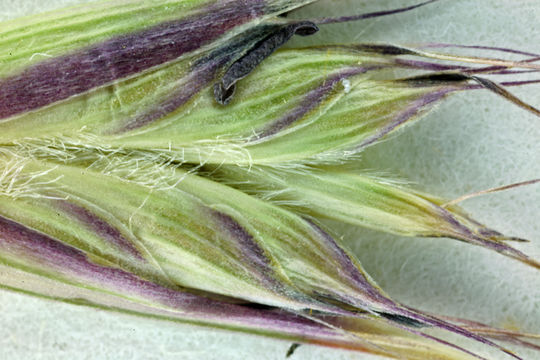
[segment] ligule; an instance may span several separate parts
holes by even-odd
[[[35,295],[159,318],[213,326],[406,359],[467,359],[484,357],[433,334],[431,328],[451,332],[520,358],[491,339],[528,345],[527,336],[467,320],[434,316],[392,300],[374,281],[351,252],[329,234],[319,220],[327,219],[407,236],[449,237],[488,248],[538,268],[540,263],[507,244],[509,238],[476,222],[455,204],[380,178],[351,172],[341,165],[421,116],[452,94],[482,87],[539,116],[540,111],[511,94],[503,85],[523,85],[519,82],[497,83],[486,76],[508,76],[539,69],[536,54],[503,49],[529,58],[519,61],[431,52],[424,49],[451,47],[447,44],[430,44],[416,48],[384,44],[329,45],[306,48],[279,50],[293,35],[311,36],[321,25],[400,13],[436,2],[432,0],[405,8],[337,18],[294,20],[279,16],[316,0],[292,1],[283,0],[247,1],[166,0],[161,2],[113,0],[8,22],[0,30],[0,287]],[[460,62],[454,66],[440,61]]]

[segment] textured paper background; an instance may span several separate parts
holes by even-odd
[[[472,191],[540,177],[540,120],[486,91],[477,91],[453,97],[421,120],[385,142],[366,150],[358,168],[380,169],[418,184],[419,188],[452,198]],[[522,330],[540,333],[540,272],[485,250],[445,239],[406,239],[356,228],[345,228],[340,230],[348,244],[354,249],[367,270],[396,299],[422,309],[484,321],[496,325],[511,326]],[[284,359],[289,343],[281,341],[124,315],[43,300],[0,290],[0,359],[280,359]],[[444,0],[438,3],[407,14],[350,24],[325,26],[317,37],[296,39],[296,45],[331,39],[337,42],[370,41],[392,42],[397,44],[433,41],[511,47],[540,53],[540,1],[474,0]],[[502,232],[531,239],[532,243],[519,245],[520,249],[540,260],[540,186],[537,185],[470,200],[463,204],[475,217]],[[304,15],[350,14],[402,6],[415,1],[372,1],[350,0],[346,1],[322,1],[318,4],[301,10]],[[83,0],[0,0],[0,19],[4,20],[80,2]],[[291,359],[374,359],[378,357],[310,346],[300,347]],[[511,90],[527,101],[540,107],[540,85]],[[539,353],[521,352],[528,359],[539,358]],[[500,353],[491,352],[491,358],[504,359]]]

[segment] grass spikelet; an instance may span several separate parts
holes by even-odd
[[[112,149],[158,151],[173,162],[178,160],[193,163],[229,163],[241,165],[259,164],[309,163],[341,161],[382,140],[389,134],[401,128],[431,109],[449,94],[475,88],[470,83],[476,78],[458,73],[432,73],[406,78],[382,79],[385,73],[403,66],[387,52],[414,53],[408,49],[386,46],[332,46],[280,51],[253,72],[244,86],[239,86],[234,98],[225,108],[214,100],[212,76],[205,78],[196,70],[181,70],[193,60],[178,61],[132,80],[89,92],[84,97],[78,96],[45,108],[11,117],[0,122],[0,143],[6,146],[19,143],[27,138],[38,139],[48,142],[61,141],[65,138],[82,144],[89,139],[98,147]],[[214,60],[202,59],[211,67]],[[178,77],[178,84],[171,80],[171,76]]]
[[[461,208],[434,196],[419,192],[383,178],[358,174],[330,167],[324,168],[305,167],[295,170],[288,168],[275,169],[271,168],[222,166],[208,170],[211,176],[246,192],[315,218],[324,218],[404,236],[420,237],[444,237],[453,238],[490,249],[519,260],[536,268],[540,268],[540,264],[520,251],[509,246],[505,241],[520,240],[500,233],[484,226],[468,216]]]
[[[58,185],[56,189],[46,189],[42,197],[31,201],[4,197],[0,206],[1,258],[15,267],[43,273],[49,278],[59,281],[81,282],[102,292],[110,292],[123,286],[109,269],[128,270],[132,281],[145,281],[147,285],[130,289],[127,294],[118,293],[134,302],[149,298],[144,289],[155,284],[213,294],[284,309],[300,314],[315,311],[328,315],[354,318],[363,313],[388,319],[396,327],[438,340],[414,329],[418,326],[436,326],[496,346],[488,340],[449,323],[407,308],[392,301],[365,272],[355,258],[317,225],[294,214],[219,184],[177,170],[178,181],[175,187],[156,191],[130,181],[125,176],[90,168],[74,167],[30,159],[19,173],[40,174],[45,179],[51,178]],[[138,166],[147,160],[137,158]],[[136,164],[124,158],[124,164]],[[297,254],[292,262],[290,253]],[[156,305],[163,306],[160,299]]]

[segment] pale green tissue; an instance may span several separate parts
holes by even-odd
[[[452,97],[419,122],[386,141],[365,151],[358,168],[382,170],[422,185],[423,190],[452,198],[468,192],[540,177],[540,120],[486,91],[477,91]],[[345,239],[354,250],[367,270],[387,292],[401,302],[429,311],[475,319],[495,325],[513,325],[521,330],[540,333],[540,272],[524,265],[483,249],[443,239],[406,239],[356,228],[344,228]],[[289,343],[281,341],[135,317],[47,301],[0,290],[0,359],[284,359]],[[337,42],[360,42],[375,41],[401,44],[433,41],[509,47],[540,53],[540,0],[507,1],[503,0],[455,0],[440,2],[406,14],[356,23],[323,27],[317,37],[296,39],[296,45],[331,39]],[[462,205],[481,222],[506,234],[532,239],[532,243],[515,245],[536,259],[540,259],[540,186],[537,185],[467,201]],[[293,16],[318,16],[329,14],[350,14],[398,7],[415,1],[326,0],[304,9]],[[78,3],[85,0],[0,0],[0,20],[11,18]],[[291,359],[376,359],[380,357],[303,345]],[[540,106],[540,85],[511,90],[527,101]],[[520,350],[519,354],[528,359],[538,358],[539,354]],[[490,358],[503,359],[503,355],[495,351]]]

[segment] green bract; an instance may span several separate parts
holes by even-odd
[[[289,50],[276,53],[245,81],[241,83],[232,102],[225,107],[216,103],[211,90],[213,83],[209,81],[198,88],[189,100],[171,111],[164,110],[177,97],[197,86],[198,76],[190,73],[188,65],[194,58],[176,63],[120,84],[96,90],[43,109],[12,117],[0,123],[0,142],[7,146],[14,143],[23,143],[29,139],[45,142],[112,149],[157,151],[175,161],[196,163],[273,164],[296,161],[311,162],[339,160],[378,140],[382,136],[403,124],[454,89],[448,86],[413,87],[401,82],[373,79],[392,64],[389,60],[357,51],[353,48],[321,48],[317,49]]]
[[[538,262],[506,244],[505,241],[524,241],[518,238],[507,237],[478,223],[457,206],[445,206],[445,200],[407,188],[405,185],[390,181],[380,177],[358,174],[335,167],[317,168],[307,167],[274,169],[270,168],[221,166],[212,170],[210,175],[254,195],[295,210],[316,218],[324,218],[405,236],[449,237],[485,247],[517,259],[538,268]]]

